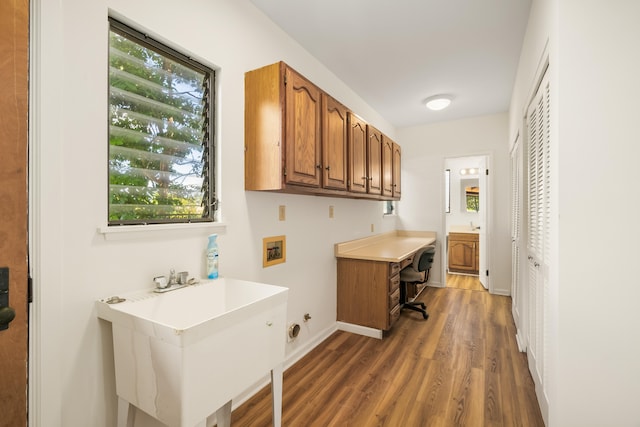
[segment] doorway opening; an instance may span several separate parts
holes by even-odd
[[[445,185],[444,192],[445,202],[444,227],[445,243],[442,257],[445,287],[452,286],[456,287],[464,281],[463,287],[477,287],[479,282],[481,288],[490,290],[489,273],[489,238],[490,198],[488,181],[489,175],[489,155],[473,155],[475,156],[452,157],[446,158],[444,163]]]

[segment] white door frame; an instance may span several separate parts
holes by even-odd
[[[480,252],[481,257],[484,251],[485,269],[491,271],[491,252],[492,246],[491,233],[492,213],[491,208],[492,204],[493,182],[493,175],[490,171],[486,178],[486,188],[480,188],[480,192],[486,192],[486,215],[484,219],[485,224],[480,224],[480,230],[484,230],[486,244],[484,250]],[[441,264],[443,275],[442,281],[443,287],[447,287],[448,255],[448,219],[447,214],[443,210],[442,221],[442,229],[443,231]],[[456,155],[444,156],[442,166],[442,173],[448,169],[448,160],[467,158],[483,158],[487,169],[491,170],[493,163],[493,151],[484,151],[486,152],[473,153],[462,155]],[[494,292],[490,273],[488,277],[485,274],[486,282],[482,284],[487,288],[490,293]],[[445,199],[446,195],[445,182],[444,177],[442,181],[441,195],[443,202],[442,206],[446,206]],[[484,273],[480,270],[479,273]],[[481,242],[481,248],[483,247]]]

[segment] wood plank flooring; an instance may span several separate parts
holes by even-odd
[[[333,334],[284,373],[282,425],[286,427],[364,426],[418,427],[435,426],[518,426],[529,427],[544,426],[524,353],[520,353],[515,342],[515,329],[511,315],[511,298],[490,295],[474,277],[457,275],[447,279],[448,288],[426,288],[418,298],[426,303],[430,317],[425,322],[420,313],[404,310],[399,320],[381,341],[341,331]],[[232,413],[232,426],[268,427],[272,423],[270,387],[266,387]]]

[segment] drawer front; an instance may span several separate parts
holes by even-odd
[[[389,266],[389,277],[392,277],[399,273],[401,269],[401,267],[400,263],[390,263]]]
[[[404,259],[400,262],[401,269],[403,269],[408,266],[413,262],[414,255],[412,255]]]
[[[479,242],[479,234],[471,233],[449,233],[449,241],[462,241],[475,242]]]
[[[389,305],[390,309],[393,309],[395,306],[399,304],[400,298],[400,290],[398,289],[396,289],[396,291],[392,293],[389,297]]]
[[[398,304],[390,311],[389,316],[389,327],[390,327],[399,319],[401,308]]]
[[[399,274],[394,276],[389,279],[389,294],[391,294],[397,290],[399,289],[400,279],[400,278]]]

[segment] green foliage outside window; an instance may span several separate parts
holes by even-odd
[[[212,71],[169,54],[166,50],[138,39],[134,31],[112,21],[110,34],[109,65],[110,112],[109,125],[109,224],[173,222],[184,222],[196,220],[211,220],[213,163],[210,158],[211,144],[211,91]]]

